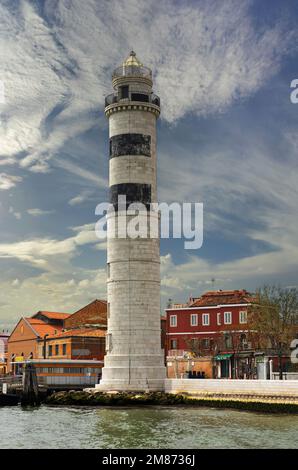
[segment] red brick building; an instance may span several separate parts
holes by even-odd
[[[28,359],[33,359],[38,357],[37,340],[44,338],[47,335],[55,335],[61,332],[63,328],[63,323],[68,314],[56,312],[52,312],[38,311],[36,314],[29,318],[22,317],[12,332],[8,340],[8,352],[7,357],[8,366],[7,368],[8,372],[12,372],[13,368],[11,364],[12,361],[17,361],[21,362]]]
[[[68,359],[81,360],[103,360],[105,352],[105,339],[106,329],[90,328],[83,328],[68,330],[52,336],[47,337],[45,342],[43,339],[38,339],[38,359],[59,359],[64,360]]]
[[[237,377],[248,376],[251,372],[252,367],[251,360],[253,356],[253,347],[250,341],[247,316],[248,308],[253,299],[252,295],[245,290],[235,290],[233,291],[215,291],[207,292],[199,298],[194,298],[184,305],[177,305],[166,309],[166,355],[172,357],[183,357],[186,352],[191,352],[196,356],[209,356],[213,358],[213,377]]]
[[[56,312],[40,311],[28,318],[22,318],[17,324],[9,338],[8,343],[8,372],[14,372],[18,369],[16,364],[12,365],[11,362],[23,362],[29,359],[35,359],[48,358],[68,360],[70,359],[81,360],[95,359],[102,360],[105,352],[105,338],[107,319],[107,305],[106,301],[96,299],[91,303],[72,314]]]

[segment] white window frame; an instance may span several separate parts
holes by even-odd
[[[198,326],[198,314],[191,314],[190,321],[190,325],[193,326]]]
[[[217,325],[221,325],[221,312],[218,312],[217,315]]]
[[[242,324],[246,324],[247,322],[247,311],[245,310],[241,310],[243,311],[239,311],[239,323]],[[243,320],[243,316],[244,314],[244,318]]]
[[[232,312],[230,311],[226,311],[228,312],[224,312],[224,324],[232,324]],[[227,315],[229,315],[230,321],[227,321]]]
[[[209,326],[210,324],[210,314],[208,313],[203,313],[202,316],[202,326]],[[207,318],[207,322],[206,320]]]
[[[170,315],[170,327],[177,327],[177,315]]]

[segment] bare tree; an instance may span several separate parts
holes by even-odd
[[[251,306],[248,314],[250,330],[254,332],[257,339],[258,347],[266,350],[270,350],[279,356],[279,377],[282,381],[283,376],[282,359],[283,355],[289,354],[290,343],[295,336],[297,329],[298,307],[298,291],[294,288],[288,289],[274,286],[265,286],[257,290],[255,300]]]

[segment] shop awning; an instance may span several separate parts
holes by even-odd
[[[213,358],[217,361],[226,360],[230,358],[232,358],[230,357],[234,354],[219,354]]]

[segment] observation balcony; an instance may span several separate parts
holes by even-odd
[[[105,107],[106,107],[112,104],[118,103],[122,103],[124,104],[132,102],[137,102],[148,103],[153,104],[159,107],[160,107],[160,99],[157,95],[153,93],[147,94],[146,93],[130,92],[130,96],[126,98],[121,98],[118,93],[113,93],[105,97]]]

